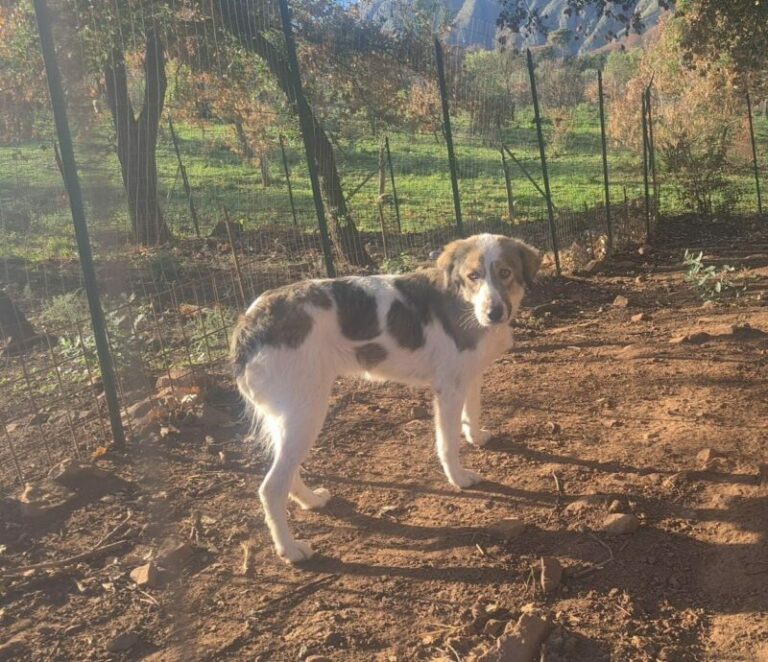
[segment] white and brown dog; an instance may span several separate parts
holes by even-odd
[[[432,268],[401,276],[356,277],[309,281],[266,292],[253,303],[239,322],[232,338],[232,355],[238,388],[251,408],[274,458],[259,491],[267,522],[278,554],[292,564],[312,557],[311,547],[293,538],[287,523],[287,503],[289,495],[305,509],[320,509],[331,497],[325,488],[312,490],[303,482],[299,470],[322,427],[332,386],[338,376],[361,376],[373,380],[392,380],[406,384],[431,387],[435,394],[437,453],[449,482],[464,489],[482,480],[478,474],[460,466],[459,445],[462,428],[467,441],[477,446],[484,446],[491,434],[480,426],[482,373],[513,341],[510,324],[529,285],[540,267],[541,255],[523,242],[497,235],[483,234],[450,243]]]

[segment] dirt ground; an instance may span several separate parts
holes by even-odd
[[[768,273],[768,231],[753,226],[681,221],[666,224],[654,250],[619,255],[590,277],[544,278],[530,296],[517,331],[518,345],[490,369],[484,388],[485,423],[495,434],[486,449],[463,448],[464,462],[488,480],[463,493],[449,486],[435,458],[428,394],[391,385],[339,384],[321,437],[304,469],[308,484],[327,487],[334,496],[325,511],[307,513],[291,505],[292,526],[319,554],[299,569],[275,557],[256,494],[265,463],[253,447],[243,443],[244,426],[179,426],[179,432],[149,439],[123,455],[109,454],[96,461],[113,476],[77,486],[77,498],[57,513],[32,524],[20,516],[16,502],[6,499],[0,512],[0,659],[291,660],[469,660],[495,643],[490,621],[513,621],[529,603],[550,612],[554,627],[540,654],[546,661],[651,660],[768,660],[768,334]],[[740,292],[710,306],[683,279],[682,248],[704,249],[707,262],[745,268],[731,275]],[[537,575],[541,557],[555,557],[566,574],[557,588],[544,594]],[[610,510],[636,515],[641,526],[631,534],[611,535],[602,529]],[[69,565],[23,572],[24,566],[75,555],[106,545],[108,551]],[[138,586],[128,574],[154,554],[161,574],[147,586]],[[511,516],[523,521],[526,529],[505,541],[491,525]],[[224,383],[208,393],[214,405],[237,409]],[[251,550],[250,572],[242,573],[244,545]]]

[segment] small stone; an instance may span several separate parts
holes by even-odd
[[[500,662],[504,661],[517,662],[534,662],[539,660],[541,646],[546,639],[552,627],[549,615],[538,610],[534,610],[522,614],[517,622],[508,624],[503,635],[498,639],[494,648],[477,658],[477,662]]]
[[[590,495],[588,496],[582,497],[572,502],[565,507],[564,513],[570,516],[578,516],[583,514],[590,510],[603,507],[605,502],[605,497],[597,495]]]
[[[637,517],[631,514],[626,514],[614,513],[607,516],[603,522],[603,531],[608,534],[613,535],[619,535],[632,533],[639,528],[640,523]]]
[[[541,557],[541,586],[545,593],[549,593],[555,590],[560,584],[563,574],[563,568],[558,559],[551,557]]]
[[[494,536],[506,541],[510,540],[522,534],[526,528],[526,524],[522,520],[515,518],[504,518],[488,526],[488,531]]]
[[[645,313],[641,312],[636,314],[631,317],[631,321],[634,323],[640,322],[647,321],[651,318]]]
[[[70,503],[75,496],[73,492],[54,481],[46,479],[33,483],[27,483],[23,492],[19,498],[20,510],[23,517],[30,518],[42,517],[63,507]]]
[[[411,420],[415,420],[427,418],[430,415],[426,407],[419,405],[417,405],[410,408],[410,416]]]
[[[616,308],[627,308],[629,305],[629,301],[627,297],[623,295],[618,295],[612,303],[612,306]]]
[[[158,578],[158,572],[154,563],[150,561],[150,562],[133,569],[130,573],[130,578],[140,587],[146,587],[153,588],[157,586]]]
[[[185,542],[170,544],[159,553],[157,559],[159,564],[168,568],[179,568],[187,564],[192,558],[194,554],[194,550],[191,545]]]
[[[102,480],[110,476],[109,472],[102,469],[91,464],[84,463],[72,458],[68,458],[53,467],[48,473],[48,478],[56,482],[71,488],[75,488],[82,487],[84,481],[93,480]]]
[[[106,645],[107,651],[113,653],[122,652],[130,649],[138,642],[139,638],[137,634],[132,632],[125,632],[113,637]]]
[[[611,502],[608,508],[609,513],[622,513],[624,510],[624,506],[620,500],[616,499]]]
[[[648,255],[652,253],[653,251],[653,247],[647,244],[644,244],[638,248],[638,254],[642,256]]]
[[[691,476],[687,471],[681,471],[683,472],[678,472],[668,477],[663,481],[662,485],[667,488],[673,488],[678,487],[690,481]]]

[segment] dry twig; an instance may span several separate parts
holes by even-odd
[[[93,548],[85,552],[63,559],[45,562],[21,567],[9,573],[0,575],[0,579],[6,580],[21,577],[28,573],[45,569],[58,568],[83,561],[92,559],[117,549],[131,542],[130,540],[125,539],[113,543]]]

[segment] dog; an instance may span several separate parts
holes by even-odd
[[[294,539],[287,522],[287,504],[290,496],[304,509],[321,509],[332,496],[325,488],[311,489],[301,479],[300,467],[323,426],[333,383],[340,376],[360,376],[372,380],[390,380],[410,385],[431,387],[434,392],[437,455],[450,484],[465,489],[481,481],[481,476],[459,464],[460,432],[474,446],[483,446],[492,434],[480,425],[482,372],[512,344],[511,322],[542,263],[540,252],[520,241],[499,235],[483,234],[452,242],[445,247],[434,267],[398,276],[382,275],[305,281],[260,294],[240,319],[232,336],[231,355],[237,385],[273,458],[259,491],[268,526],[278,555],[292,564],[309,559],[314,552],[307,543]]]

